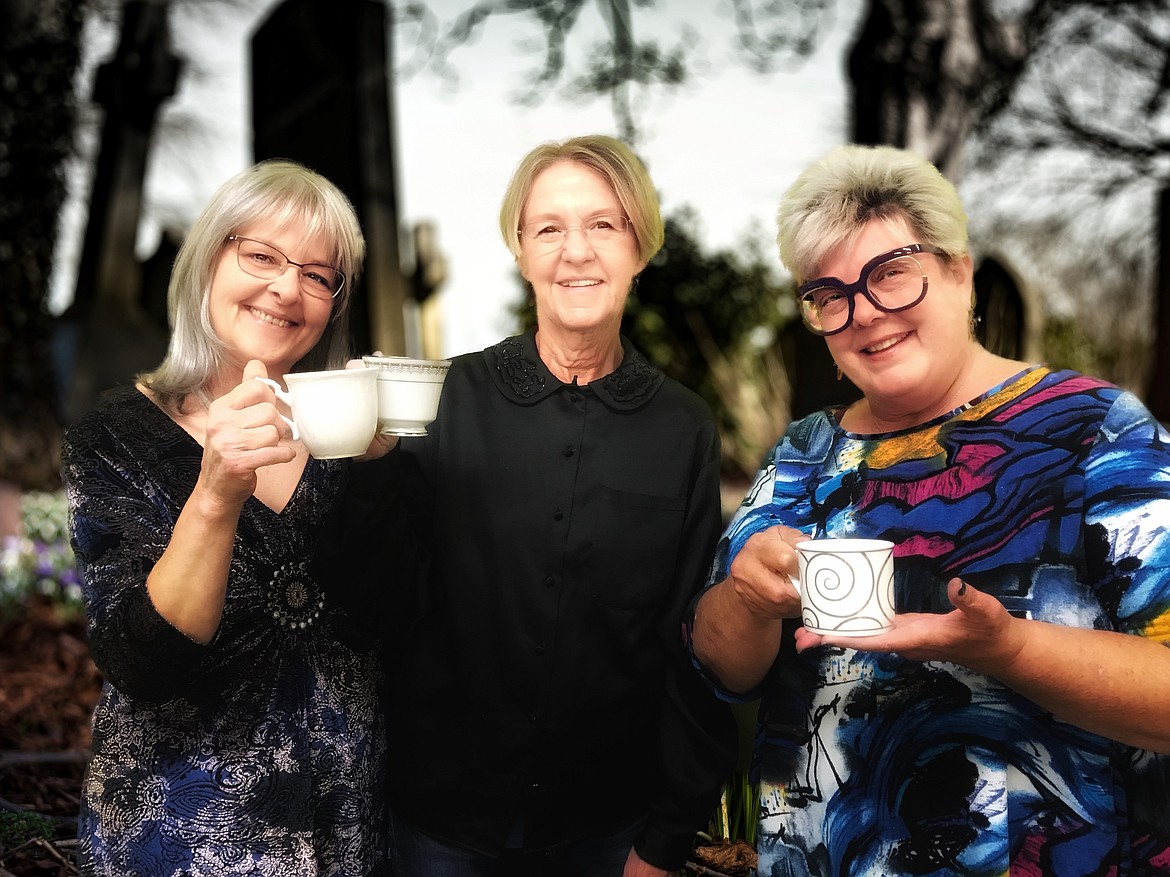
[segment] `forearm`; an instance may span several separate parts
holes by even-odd
[[[1020,642],[1018,650],[1006,660],[994,659],[973,668],[996,678],[1060,718],[1081,728],[1141,748],[1170,753],[1170,647],[1142,637],[1114,632],[1069,627],[1032,620],[1012,619],[1010,639]]]
[[[172,539],[147,578],[147,591],[157,612],[178,630],[196,642],[207,643],[213,638],[221,620],[240,507],[227,504],[211,498],[197,484],[176,522]]]
[[[693,646],[696,657],[728,690],[738,693],[750,691],[762,681],[775,659],[781,642],[782,620],[753,613],[735,591],[730,578],[710,587],[697,604],[693,624]]]

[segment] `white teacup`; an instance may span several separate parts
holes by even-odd
[[[450,360],[428,360],[403,357],[366,355],[361,358],[368,369],[377,376],[378,416],[381,433],[408,436],[427,435],[426,426],[435,420],[442,388],[450,366]]]
[[[294,440],[302,441],[312,456],[318,459],[332,459],[359,456],[368,450],[378,427],[378,408],[376,376],[364,369],[338,369],[313,372],[290,373],[283,376],[289,391],[284,391],[277,382],[266,378],[256,378],[272,388],[278,397],[291,407],[293,418],[281,417],[291,427]]]
[[[825,538],[796,543],[801,577],[793,583],[801,593],[802,619],[805,628],[815,633],[855,636],[878,635],[891,627],[894,612],[893,543],[885,540],[844,538]]]

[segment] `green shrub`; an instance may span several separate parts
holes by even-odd
[[[30,841],[38,838],[52,840],[54,833],[53,823],[41,815],[27,812],[0,811],[0,852],[17,848]]]

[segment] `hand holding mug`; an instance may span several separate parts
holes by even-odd
[[[908,658],[922,661],[937,660],[953,662],[985,674],[998,676],[1009,666],[1022,649],[1028,623],[1012,617],[998,599],[969,585],[960,578],[952,578],[947,585],[947,595],[955,609],[945,613],[907,613],[894,615],[887,630],[873,636],[853,637],[846,634],[821,634],[803,628],[796,633],[796,647],[800,651],[826,644],[868,651],[893,652]]]
[[[754,534],[748,539],[731,564],[728,579],[735,593],[752,614],[765,618],[777,619],[799,617],[801,613],[800,595],[792,580],[797,577],[798,563],[795,546],[809,537],[797,530],[781,526],[773,526]]]

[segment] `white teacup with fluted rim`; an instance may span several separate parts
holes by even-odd
[[[801,596],[803,626],[811,632],[828,635],[869,636],[883,633],[891,627],[894,615],[893,543],[887,540],[852,538],[825,538],[804,541],[796,544],[800,572],[799,579],[792,580]]]
[[[443,384],[451,364],[449,360],[432,360],[395,356],[374,355],[362,356],[363,364],[377,377],[378,415],[380,433],[403,436],[421,436],[427,434],[427,426],[436,418]]]
[[[278,397],[291,407],[292,418],[281,416],[293,431],[293,439],[303,442],[311,455],[318,459],[334,459],[360,456],[367,451],[378,429],[378,408],[376,376],[363,369],[337,369],[320,371],[283,374],[287,392],[276,381],[266,378],[256,378],[272,388]]]

